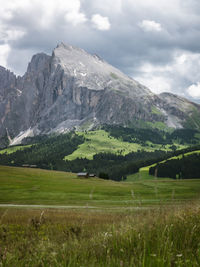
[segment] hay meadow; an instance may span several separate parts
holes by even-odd
[[[139,175],[128,182],[103,181],[97,178],[89,180],[78,179],[75,174],[62,172],[49,171],[33,169],[0,166],[0,204],[0,266],[108,266],[159,266],[200,266],[200,203],[199,199],[200,189],[200,182],[196,180],[187,181],[183,180],[158,179],[150,178]]]

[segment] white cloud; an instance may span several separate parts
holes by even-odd
[[[151,32],[153,31],[158,32],[162,31],[162,27],[161,24],[156,22],[152,20],[144,20],[138,24],[140,28],[144,29],[143,30],[147,32]]]
[[[194,98],[200,98],[200,84],[199,80],[200,58],[200,53],[193,53],[185,51],[179,51],[174,53],[173,61],[165,65],[155,65],[147,62],[142,64],[140,68],[138,68],[139,74],[134,78],[142,83],[151,89],[155,93],[160,93],[166,91],[183,95],[188,95]],[[192,84],[186,90],[184,84]]]
[[[87,20],[86,16],[82,13],[79,13],[75,11],[69,13],[68,12],[65,16],[66,21],[70,22],[75,26],[81,23],[83,23],[87,21]]]
[[[103,31],[105,30],[109,30],[111,26],[109,21],[108,17],[104,17],[98,14],[95,14],[93,15],[91,20],[95,28],[96,28]]]
[[[1,41],[5,42],[5,43],[13,40],[17,40],[25,35],[26,32],[24,30],[20,29],[10,28],[10,29],[7,27],[2,26],[4,25],[0,25],[0,37]]]
[[[7,58],[9,54],[10,50],[10,46],[7,44],[3,44],[5,45],[0,45],[0,65],[5,67],[9,67],[7,65]]]
[[[152,73],[149,73],[142,76],[134,77],[135,79],[146,86],[153,92],[157,94],[164,92],[171,92],[170,80],[168,78],[161,76],[156,76],[156,75]]]
[[[198,99],[200,99],[200,82],[199,82],[195,84],[193,84],[187,88],[187,93],[192,97]]]
[[[20,27],[10,24],[9,23],[13,16],[13,12],[15,12],[15,8],[18,8],[18,5],[21,6],[23,2],[25,6],[25,8],[27,7],[25,2],[23,0],[19,2],[18,0],[14,1],[9,0],[2,2],[4,1],[0,0],[0,7],[1,5],[0,12],[0,40],[6,43],[7,42],[15,40],[17,40],[22,37],[23,37],[26,32],[22,27]]]
[[[87,20],[85,14],[81,12],[80,13],[80,9],[81,3],[80,5],[80,0],[74,0],[72,1],[68,0],[62,1],[64,0],[43,0],[43,20],[48,22],[45,24],[50,27],[49,22],[49,20],[52,24],[52,22],[56,22],[56,15],[60,16],[64,16],[65,21],[70,23],[74,26],[79,25],[77,24],[83,23]]]
[[[33,14],[36,28],[37,27],[46,29],[51,28],[54,23],[56,23],[57,17],[63,17],[66,21],[71,23],[74,25],[85,22],[87,20],[85,14],[80,12],[80,0],[72,0],[74,1],[66,0],[42,0],[44,1],[38,0],[10,0],[4,1],[0,0],[1,7],[0,14],[0,21],[3,20],[8,21],[6,20],[12,19],[13,15],[17,12],[19,14]]]
[[[175,56],[174,62],[173,65],[174,73],[176,73],[180,76],[181,76],[191,82],[191,84],[195,83],[199,81],[200,60],[200,53],[193,53],[185,51],[181,52],[178,52]]]
[[[152,91],[157,94],[164,92],[172,92],[171,80],[170,76],[165,76],[164,74],[171,72],[172,69],[171,66],[167,65],[163,66],[157,66],[153,65],[150,63],[144,63],[139,69],[140,73],[137,77],[133,77],[137,80],[141,83],[142,83],[146,86]]]
[[[82,0],[83,6],[85,5],[85,6],[89,7],[90,10],[97,10],[94,12],[98,13],[103,14],[117,14],[121,13],[122,9],[122,7],[127,0],[126,1],[122,0],[87,0]]]

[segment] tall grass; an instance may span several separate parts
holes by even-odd
[[[142,266],[162,267],[173,266],[200,266],[200,207],[199,203],[191,203],[193,204],[176,207],[164,207],[119,213],[114,212],[90,211],[34,210],[0,209],[0,266],[92,266]]]

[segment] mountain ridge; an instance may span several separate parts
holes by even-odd
[[[60,43],[53,51],[51,56],[44,53],[39,53],[33,56],[31,61],[28,65],[26,73],[22,76],[17,76],[0,66],[0,143],[9,136],[12,140],[11,144],[15,144],[21,141],[23,137],[41,134],[48,134],[54,132],[62,133],[72,129],[91,128],[103,124],[113,124],[126,126],[134,125],[141,121],[146,124],[152,124],[160,123],[167,127],[178,128],[199,128],[200,124],[197,115],[200,114],[200,105],[170,93],[163,93],[159,95],[154,94],[147,88],[109,64],[96,55],[91,55],[82,49]]]

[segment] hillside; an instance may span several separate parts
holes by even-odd
[[[191,151],[195,149],[199,149],[199,132],[195,130],[178,129],[171,132],[161,131],[153,129],[127,128],[120,126],[110,126],[106,125],[101,129],[92,131],[76,132],[71,132],[67,134],[57,135],[45,135],[33,137],[29,137],[23,140],[23,145],[13,146],[0,150],[0,164],[13,166],[34,165],[39,168],[75,172],[87,171],[97,175],[119,181],[126,179],[127,175],[135,173],[142,167],[168,158],[186,152],[187,147]]]

